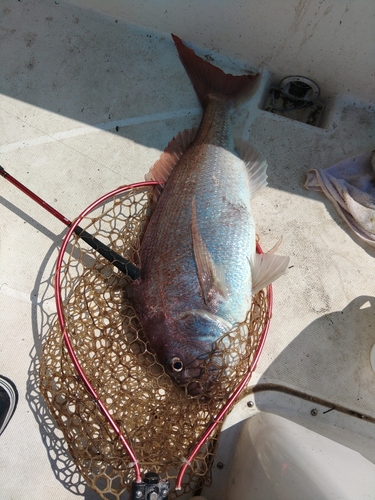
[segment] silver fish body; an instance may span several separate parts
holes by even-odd
[[[142,239],[140,255],[141,275],[133,287],[133,303],[152,348],[168,373],[181,385],[186,385],[190,394],[198,394],[210,385],[210,373],[204,363],[216,340],[244,320],[250,308],[254,289],[254,262],[256,239],[255,228],[250,205],[251,195],[266,183],[266,162],[251,148],[243,148],[245,160],[241,159],[235,147],[231,133],[230,116],[235,100],[218,92],[209,92],[205,96],[203,118],[194,140],[178,160],[171,172]],[[169,149],[180,149],[171,143]]]

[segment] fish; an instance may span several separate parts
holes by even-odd
[[[191,396],[198,396],[209,392],[216,379],[217,363],[206,364],[215,349],[215,343],[245,319],[251,307],[252,296],[283,274],[288,266],[289,258],[272,253],[256,254],[256,232],[251,210],[251,199],[267,182],[267,161],[255,148],[241,140],[234,142],[231,131],[231,116],[234,108],[253,94],[258,83],[259,73],[233,76],[201,58],[176,35],[172,35],[180,59],[191,81],[203,108],[203,116],[198,130],[184,130],[174,137],[146,176],[146,180],[158,180],[163,187],[157,195],[156,203],[140,245],[140,276],[132,285],[133,305],[151,348],[169,376]]]

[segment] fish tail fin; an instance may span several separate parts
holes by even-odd
[[[254,92],[258,82],[260,74],[235,76],[230,74],[227,74],[217,67],[197,56],[194,51],[186,46],[178,36],[171,34],[177,49],[181,61],[191,81],[203,107],[207,104],[209,94],[215,93],[227,98],[235,103],[249,97]]]

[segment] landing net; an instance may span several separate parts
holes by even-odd
[[[104,499],[117,500],[128,498],[134,476],[132,460],[99,406],[101,401],[133,451],[142,475],[150,470],[171,481],[172,486],[169,498],[173,499],[196,491],[199,487],[210,484],[212,464],[221,424],[221,420],[187,468],[183,478],[181,491],[176,491],[173,486],[179,471],[202,434],[215,419],[241,382],[253,369],[264,339],[270,315],[270,290],[263,290],[254,296],[252,306],[245,321],[217,343],[214,361],[219,368],[218,382],[210,390],[210,398],[193,397],[174,384],[151,352],[129,298],[131,280],[73,234],[68,234],[68,240],[63,248],[62,263],[57,275],[63,320],[71,345],[85,375],[96,391],[97,399],[88,391],[71,360],[59,321],[54,324],[44,344],[40,370],[41,390],[49,408],[65,438],[74,461],[89,486]],[[124,187],[105,196],[89,207],[79,219],[79,225],[119,254],[137,264],[140,238],[149,218],[153,186],[144,183],[137,186]]]

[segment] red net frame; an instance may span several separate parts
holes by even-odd
[[[61,291],[61,273],[64,257],[67,247],[70,242],[75,229],[91,212],[104,203],[111,199],[130,191],[145,187],[149,187],[159,184],[155,182],[142,182],[118,188],[104,195],[87,207],[71,225],[64,239],[57,259],[55,281],[55,297],[59,323],[64,342],[77,374],[84,386],[111,427],[125,450],[133,467],[136,482],[141,482],[142,474],[137,455],[121,427],[108,409],[105,403],[88,377],[79,360],[71,341],[69,332],[67,328],[64,313],[64,303]],[[248,383],[255,369],[264,345],[268,331],[272,312],[273,293],[271,284],[267,289],[267,298],[268,306],[267,317],[249,369],[230,396],[222,405],[218,412],[213,416],[203,432],[192,446],[177,474],[175,485],[175,490],[180,490],[186,471],[208,439],[222,423],[224,417],[233,406]],[[260,246],[257,242],[257,253],[263,253]]]

